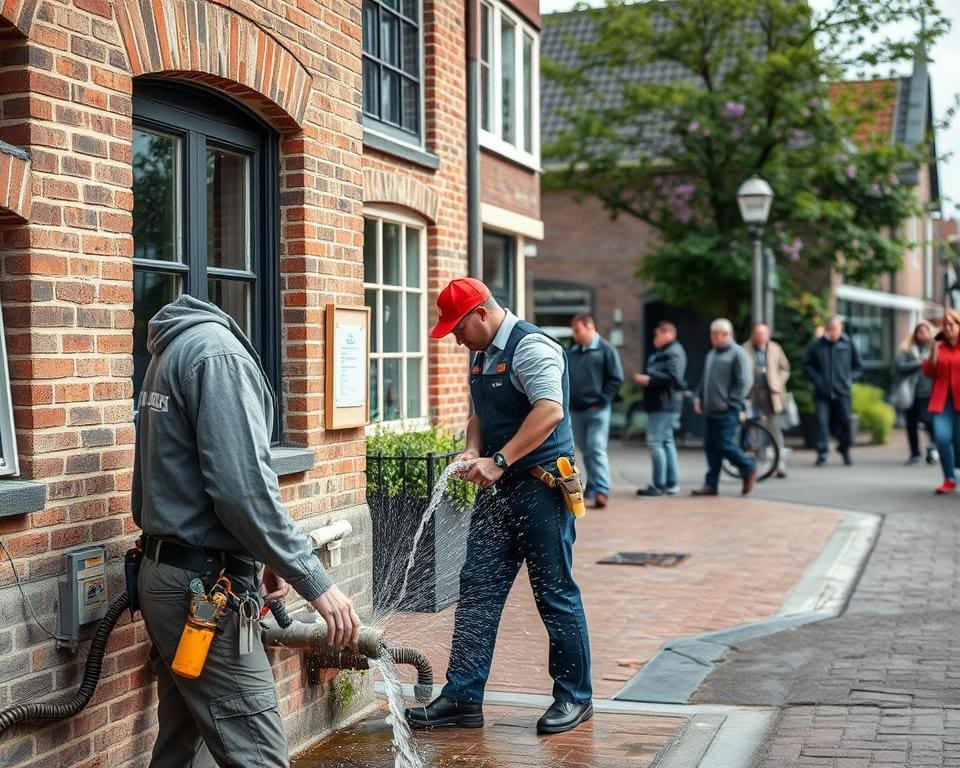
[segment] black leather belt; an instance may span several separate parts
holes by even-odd
[[[254,577],[258,569],[254,562],[227,552],[208,549],[200,549],[158,538],[145,536],[144,555],[160,563],[203,574],[219,573],[223,569],[229,576]]]

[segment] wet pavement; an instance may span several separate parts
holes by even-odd
[[[563,734],[540,736],[535,732],[535,723],[542,711],[528,707],[489,705],[484,707],[485,725],[483,729],[439,729],[416,732],[416,745],[428,767],[465,766],[472,768],[557,768],[563,766],[573,768],[647,768],[684,723],[684,718],[654,716],[599,714],[573,731]],[[292,768],[392,768],[391,731],[383,709],[352,728],[341,731],[293,761]]]

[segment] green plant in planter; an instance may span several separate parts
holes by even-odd
[[[896,416],[894,408],[884,401],[884,392],[881,388],[871,385],[858,383],[853,385],[851,396],[851,405],[853,413],[859,417],[860,428],[871,433],[873,442],[877,444],[884,444],[889,442]]]
[[[462,450],[462,439],[434,425],[428,430],[412,432],[397,432],[381,428],[367,439],[367,457],[409,457],[409,461],[385,461],[376,463],[368,461],[367,474],[367,494],[382,493],[389,497],[405,494],[409,497],[426,498],[428,494],[427,458],[429,454],[447,454]],[[466,509],[472,504],[476,489],[474,485],[454,478],[447,488],[446,496],[460,509]],[[439,464],[436,479],[444,465]]]

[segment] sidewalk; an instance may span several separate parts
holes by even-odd
[[[631,473],[645,474],[649,456],[642,447],[616,447],[612,454],[614,485],[608,509],[591,511],[579,522],[575,558],[576,577],[583,593],[591,635],[595,702],[608,701],[667,640],[774,616],[832,534],[842,515],[836,511],[739,496],[739,483],[722,484],[720,498],[697,499],[686,496],[642,499],[635,496]],[[547,638],[535,608],[525,571],[521,572],[504,612],[487,697],[505,703],[485,706],[486,728],[418,733],[415,737],[430,766],[466,764],[486,768],[522,766],[640,768],[647,767],[698,711],[694,708],[633,705],[611,706],[575,732],[548,738],[535,735],[534,724],[544,707],[532,705],[530,694],[549,694],[552,684],[547,672]],[[417,647],[429,655],[437,683],[442,684],[450,646],[454,607],[437,614],[395,614],[383,624],[391,644]],[[379,767],[375,752],[390,743],[380,715],[364,723],[352,733],[340,733],[296,763],[299,768],[330,765]],[[687,553],[690,557],[674,567],[600,565],[595,561],[619,551]],[[701,451],[683,452],[681,478],[688,489],[699,484],[703,468]]]

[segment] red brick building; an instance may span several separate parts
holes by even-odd
[[[524,242],[539,237],[538,5],[476,2],[472,29],[478,76],[477,174],[470,175],[467,20],[463,5],[442,0],[296,0],[7,0],[0,5],[0,291],[6,350],[0,345],[0,533],[38,618],[54,634],[64,549],[104,545],[110,598],[122,591],[121,558],[137,533],[129,514],[135,399],[146,364],[145,323],[160,306],[184,292],[216,302],[249,333],[280,396],[275,462],[287,507],[305,530],[344,517],[355,529],[333,574],[366,619],[371,614],[370,522],[365,500],[365,429],[325,430],[325,307],[330,303],[372,307],[370,421],[416,425],[437,418],[459,429],[467,414],[465,357],[451,341],[426,342],[437,292],[452,276],[485,272],[510,305],[524,306]],[[155,697],[143,624],[123,619],[111,636],[100,688],[80,716],[50,726],[20,726],[0,735],[0,764],[81,766],[141,764],[155,737]],[[79,654],[60,649],[29,615],[8,558],[0,559],[0,706],[72,693],[94,624],[80,628]],[[329,685],[310,687],[299,655],[276,652],[274,666],[292,747],[302,747],[370,701],[369,675],[350,702],[338,701]],[[471,212],[484,229],[468,237]]]

